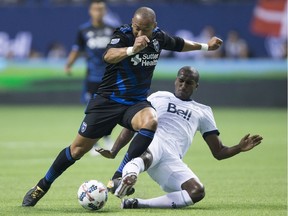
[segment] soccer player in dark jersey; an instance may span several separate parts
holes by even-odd
[[[104,1],[100,0],[91,0],[89,8],[89,13],[91,20],[84,24],[79,27],[75,44],[73,46],[68,58],[65,68],[66,73],[69,75],[71,74],[71,68],[74,63],[81,53],[85,53],[87,63],[86,76],[84,80],[83,93],[82,91],[81,102],[85,104],[91,99],[92,95],[96,93],[99,86],[102,80],[105,70],[106,65],[103,59],[103,55],[114,31],[113,27],[109,25],[104,23],[104,17],[106,13],[106,5]],[[109,136],[106,136],[103,138],[105,147],[109,149],[113,143]],[[92,155],[96,155],[94,149],[90,150]]]
[[[130,130],[138,132],[131,143],[121,165],[115,174],[112,179],[116,179],[121,176],[123,166],[132,159],[139,156],[147,149],[153,138],[157,127],[157,117],[155,111],[147,100],[148,89],[149,90],[154,69],[157,63],[160,53],[162,49],[181,52],[197,50],[216,50],[221,46],[222,40],[216,37],[211,38],[206,45],[176,37],[171,37],[157,27],[155,12],[151,8],[141,7],[135,13],[131,25],[124,25],[115,31],[104,55],[104,60],[107,64],[104,76],[97,92],[89,102],[85,112],[86,115],[81,125],[78,133],[72,144],[61,151],[44,177],[31,189],[26,193],[21,206],[34,206],[47,192],[52,184],[66,169],[72,165],[91,149],[94,143],[104,136],[110,134],[114,127],[118,124]]]
[[[87,63],[86,76],[84,82],[84,88],[82,97],[80,101],[86,104],[96,92],[102,80],[105,70],[106,65],[103,61],[103,55],[105,51],[107,45],[110,41],[112,35],[114,31],[113,27],[109,25],[104,23],[104,18],[106,11],[106,6],[104,1],[98,0],[93,0],[90,4],[89,10],[89,14],[91,18],[88,22],[81,25],[78,31],[76,40],[68,57],[67,63],[65,67],[66,74],[71,74],[71,68],[81,53],[84,53],[86,58]]]

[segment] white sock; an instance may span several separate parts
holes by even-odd
[[[122,177],[126,175],[128,173],[129,173],[133,172],[137,174],[138,177],[138,174],[144,171],[145,167],[144,168],[144,163],[142,159],[143,158],[138,157],[133,159],[124,166],[122,173]]]
[[[179,208],[187,206],[192,205],[194,204],[186,190],[181,190],[183,191],[178,191],[166,194],[166,195],[150,199],[138,199],[137,197],[138,203],[138,207],[141,208]]]

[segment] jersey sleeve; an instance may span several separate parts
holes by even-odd
[[[199,126],[199,130],[203,137],[204,138],[209,135],[212,134],[220,135],[218,134],[220,134],[217,128],[213,114],[212,109],[210,107],[206,107],[203,114],[202,118],[200,120]]]
[[[127,47],[131,44],[129,44],[129,40],[127,36],[123,33],[118,30],[118,31],[116,30],[113,34],[110,41],[107,46],[106,50],[110,49],[111,48],[116,48]]]
[[[85,42],[83,38],[81,30],[78,30],[75,42],[73,46],[72,45],[72,50],[75,51],[83,51],[85,48]]]
[[[157,99],[156,101],[157,96],[157,92],[152,94],[147,98],[147,99],[151,104],[154,108],[156,107],[156,103]]]
[[[175,51],[181,52],[183,50],[184,44],[184,39],[176,36],[171,36],[166,33],[162,31],[161,30],[162,38],[163,38],[162,45],[162,49],[166,50]]]

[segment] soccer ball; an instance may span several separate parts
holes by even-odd
[[[103,207],[107,201],[108,197],[108,191],[105,185],[102,183],[96,180],[85,181],[79,188],[78,193],[78,200],[81,206],[86,209],[93,210],[98,210],[102,208],[104,208]]]

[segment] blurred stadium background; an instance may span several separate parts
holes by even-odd
[[[265,143],[252,153],[222,165],[216,165],[213,159],[206,160],[201,155],[204,150],[200,147],[193,147],[193,151],[200,154],[186,160],[189,165],[195,165],[195,169],[207,184],[208,190],[213,191],[212,197],[206,199],[211,208],[217,206],[218,213],[202,211],[207,203],[200,206],[199,214],[206,215],[283,215],[287,205],[287,112],[287,9],[286,0],[158,0],[107,0],[109,12],[105,20],[115,26],[130,22],[132,15],[136,8],[145,5],[153,8],[157,14],[158,26],[169,33],[205,43],[214,34],[224,40],[224,45],[219,51],[211,52],[175,53],[163,52],[156,68],[151,92],[159,90],[173,91],[173,82],[177,70],[184,65],[195,66],[201,74],[200,87],[193,97],[198,101],[216,108],[215,113],[216,120],[227,144],[234,144],[245,132],[259,133],[263,135]],[[84,106],[79,103],[85,69],[85,59],[78,60],[73,70],[73,76],[64,75],[64,67],[67,56],[75,39],[78,26],[89,19],[87,11],[88,0],[0,0],[0,134],[1,184],[0,188],[7,197],[0,202],[5,204],[3,215],[15,215],[9,207],[19,205],[26,189],[43,174],[57,152],[71,141],[83,116]],[[84,160],[81,164],[86,166],[75,168],[54,186],[60,190],[69,176],[74,179],[67,189],[71,195],[66,203],[67,214],[73,213],[74,209],[68,209],[68,201],[75,200],[73,195],[83,179],[76,172],[92,177],[88,172],[90,163],[94,161],[99,164],[108,163],[108,169],[100,167],[101,181],[106,181],[121,159],[121,155],[115,163],[101,158]],[[240,188],[225,195],[218,183],[211,179],[221,179],[229,182],[231,189],[234,181],[242,177],[244,172],[254,173],[250,179],[250,185],[245,185],[246,191]],[[224,212],[220,211],[227,199],[243,202],[242,197],[248,198],[254,194],[252,205],[245,203],[242,210],[236,204],[224,207]],[[48,205],[60,208],[62,204],[55,202],[56,190],[47,196]],[[19,191],[12,193],[5,185],[18,181],[19,174],[24,181],[16,185]],[[230,179],[222,176],[212,168],[220,169],[224,167],[230,174]],[[264,178],[270,177],[272,173],[272,184],[265,183]],[[240,173],[236,173],[229,165],[240,168]],[[65,213],[55,210],[52,215],[61,215]],[[56,200],[66,199],[62,193]],[[223,195],[220,200],[216,195],[222,191]],[[28,213],[17,209],[19,215]],[[262,192],[262,203],[257,199]],[[235,193],[244,193],[239,197],[235,197]],[[203,142],[199,136],[195,142]],[[119,202],[111,198],[113,205]],[[29,177],[25,174],[28,165]],[[40,215],[44,212],[40,211],[34,213]],[[113,133],[114,139],[119,130]]]
[[[195,96],[198,101],[212,105],[225,106],[252,106],[285,107],[287,100],[286,86],[287,68],[287,12],[285,6],[285,0],[270,1],[264,0],[247,0],[243,1],[225,0],[147,1],[141,1],[129,0],[125,1],[109,0],[108,5],[109,11],[106,17],[106,21],[117,27],[122,23],[130,23],[131,17],[135,9],[140,6],[145,5],[155,8],[159,27],[173,35],[179,35],[189,39],[206,42],[212,35],[216,35],[224,40],[224,45],[221,50],[214,52],[171,53],[163,52],[155,73],[152,92],[159,89],[166,90],[173,90],[173,85],[170,81],[174,79],[177,69],[184,65],[191,65],[197,68],[201,74],[201,87]],[[88,0],[0,0],[0,104],[30,103],[39,104],[78,104],[82,86],[82,82],[85,71],[85,64],[84,60],[77,61],[73,77],[65,77],[64,72],[65,59],[75,40],[77,30],[79,25],[89,19],[87,11]]]

